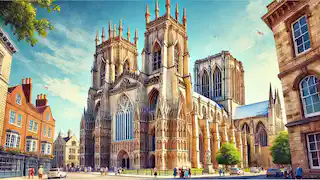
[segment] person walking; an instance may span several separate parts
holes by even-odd
[[[28,178],[30,179],[31,177],[33,180],[35,171],[33,167],[30,167],[29,170],[29,174]]]
[[[154,171],[154,176],[157,177],[157,168],[155,166]]]
[[[43,178],[44,170],[42,165],[41,164],[38,170],[38,176],[39,180],[43,180]]]
[[[184,173],[184,177],[187,178],[189,177],[188,169],[186,169]]]
[[[105,170],[105,175],[109,174],[108,173],[108,167],[105,167],[104,172]]]
[[[173,175],[175,179],[177,175],[177,169],[176,166],[173,170]]]
[[[191,178],[191,168],[188,169],[189,173],[189,178]]]
[[[302,169],[299,165],[298,163],[296,170],[296,179],[302,179],[303,175],[303,170]]]

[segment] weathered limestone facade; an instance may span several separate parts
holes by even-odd
[[[303,168],[305,178],[315,176],[320,177],[320,115],[319,92],[320,88],[319,84],[320,74],[320,0],[284,0],[280,2],[274,1],[267,6],[268,12],[262,18],[271,29],[274,34],[280,72],[278,76],[282,83],[285,104],[288,132],[289,130],[290,145],[293,168],[296,168],[298,165]]]
[[[10,77],[12,58],[12,56],[17,50],[12,43],[9,37],[4,31],[1,27],[0,29],[0,144],[2,144],[1,140],[2,138],[4,121],[5,113],[6,100],[8,91],[8,85]]]
[[[179,21],[178,5],[176,5],[175,17],[170,15],[170,1],[166,0],[166,12],[163,16],[159,16],[159,6],[156,0],[155,19],[151,21],[148,5],[146,11],[146,29],[144,33],[144,47],[141,54],[142,58],[142,68],[138,71],[137,64],[138,53],[137,48],[138,33],[136,29],[132,43],[130,30],[128,27],[127,38],[123,37],[122,20],[118,26],[109,24],[107,39],[103,28],[101,42],[98,33],[96,39],[96,50],[92,70],[92,84],[88,94],[87,108],[84,112],[81,120],[80,141],[81,165],[96,167],[114,166],[135,169],[156,167],[160,170],[169,169],[176,167],[203,167],[207,173],[218,167],[215,155],[223,143],[230,142],[235,144],[246,158],[246,145],[246,134],[238,127],[234,126],[232,116],[236,107],[245,104],[244,90],[244,74],[242,63],[234,58],[229,52],[225,51],[205,59],[199,60],[195,63],[195,74],[199,73],[199,79],[195,78],[197,86],[192,89],[191,77],[188,70],[189,59],[186,10],[183,10],[182,22]],[[246,162],[241,166],[248,166],[252,162]]]

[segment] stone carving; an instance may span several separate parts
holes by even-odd
[[[212,152],[208,151],[206,153],[206,162],[207,164],[211,164],[211,153]]]

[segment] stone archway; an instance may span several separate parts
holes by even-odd
[[[130,163],[130,159],[128,154],[125,150],[121,150],[121,152],[120,150],[117,156],[117,166],[120,167],[124,168],[129,169],[131,168]]]

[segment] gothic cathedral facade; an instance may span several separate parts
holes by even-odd
[[[138,31],[135,30],[132,43],[130,28],[126,32],[127,37],[123,37],[123,28],[121,19],[118,26],[109,23],[108,38],[102,28],[101,43],[98,32],[96,38],[96,48],[92,70],[92,83],[88,92],[87,107],[84,111],[81,121],[80,140],[80,162],[81,166],[102,167],[122,167],[130,169],[151,168],[156,167],[161,170],[177,167],[202,167],[209,172],[218,167],[215,155],[223,143],[228,142],[235,144],[244,159],[241,166],[249,166],[261,151],[256,150],[263,144],[267,146],[271,144],[269,137],[275,135],[276,131],[270,131],[269,128],[274,126],[275,121],[271,113],[275,107],[282,109],[276,97],[270,97],[268,103],[255,109],[265,110],[263,114],[245,112],[249,105],[245,105],[244,71],[241,62],[237,60],[227,51],[222,52],[201,60],[197,60],[194,67],[195,82],[193,85],[189,70],[189,58],[186,9],[183,8],[182,23],[179,19],[179,12],[177,3],[174,16],[170,15],[171,9],[170,0],[166,0],[166,15],[159,16],[159,6],[157,0],[155,6],[155,19],[151,21],[148,5],[146,9],[146,29],[144,35],[144,47],[141,54],[142,58],[142,69],[138,70]],[[256,131],[257,123],[263,123],[263,131]],[[264,156],[270,156],[268,151]],[[258,118],[268,119],[264,121]]]

